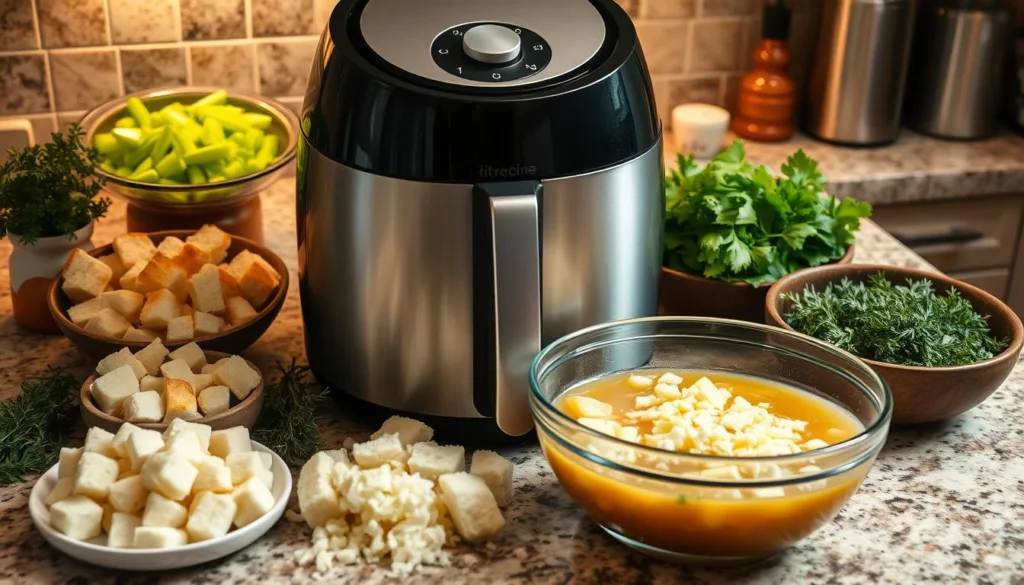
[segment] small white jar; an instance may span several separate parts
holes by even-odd
[[[690,103],[677,106],[672,110],[672,123],[673,143],[676,151],[684,155],[692,154],[699,159],[711,159],[720,151],[725,133],[729,126],[730,116],[728,111],[720,107],[708,104]]]

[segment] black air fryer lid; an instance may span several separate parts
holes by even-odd
[[[313,64],[303,115],[304,134],[312,147],[340,164],[382,175],[421,181],[472,183],[485,178],[495,169],[517,169],[521,178],[544,179],[582,174],[626,162],[655,146],[661,134],[649,78],[630,18],[611,0],[451,0],[441,3],[418,0],[342,0],[335,9]]]

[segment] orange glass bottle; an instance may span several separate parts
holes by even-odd
[[[731,124],[732,131],[741,137],[755,141],[776,142],[788,139],[794,133],[794,116],[796,104],[796,84],[788,73],[790,55],[786,45],[789,29],[790,11],[781,0],[764,7],[763,37],[754,53],[754,68],[741,79],[737,96],[736,111]]]

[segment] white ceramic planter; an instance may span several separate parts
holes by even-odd
[[[47,305],[47,294],[54,280],[60,272],[72,249],[79,248],[89,252],[94,247],[91,241],[95,223],[91,223],[75,232],[74,237],[70,239],[64,236],[40,238],[32,245],[21,244],[17,235],[9,234],[13,249],[10,258],[10,281],[12,293],[12,302],[16,321],[22,326],[33,331],[46,332],[58,332]]]

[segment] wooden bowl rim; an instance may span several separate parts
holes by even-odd
[[[281,281],[274,293],[257,315],[241,326],[231,328],[221,332],[188,340],[180,340],[182,345],[192,342],[202,343],[226,338],[252,326],[284,303],[290,283],[290,277],[287,267],[281,258],[268,248],[246,238],[229,234],[233,244],[236,240],[250,247],[273,266],[281,276]],[[51,286],[47,298],[47,303],[52,316],[62,328],[69,328],[86,337],[95,340],[127,347],[144,348],[150,341],[131,341],[90,332],[72,322],[58,304],[59,295],[63,294],[61,287],[64,280],[62,275],[58,275]],[[186,237],[194,234],[199,230],[167,230],[145,233],[149,238]],[[112,253],[114,244],[109,243],[91,250],[87,253],[95,258]],[[178,341],[173,342],[162,340],[167,345],[179,345]]]
[[[685,281],[706,283],[710,283],[723,286],[753,289],[767,289],[791,275],[801,271],[820,267],[805,268],[789,274],[776,281],[753,285],[743,282],[726,282],[676,270],[663,266],[661,268],[662,272]],[[840,265],[847,260],[851,261],[855,252],[855,244],[851,244],[841,258],[835,261],[820,266],[819,267]]]
[[[264,388],[264,377],[261,370],[254,364],[243,357],[242,359],[259,374],[259,382],[246,398],[223,412],[207,417],[203,417],[190,421],[201,424],[212,425],[227,417],[238,413],[253,406],[259,396],[263,394]],[[80,392],[80,401],[82,406],[99,419],[112,423],[123,424],[129,421],[108,414],[99,409],[92,400],[90,387],[98,376],[94,370],[82,384]],[[233,355],[225,352],[209,351],[203,350],[209,364],[221,359]],[[165,430],[169,423],[143,423],[130,423],[143,428],[153,430]]]
[[[895,275],[904,280],[911,278],[916,280],[929,279],[935,283],[959,289],[967,299],[968,294],[984,299],[999,309],[988,318],[999,319],[1009,324],[1013,332],[1010,343],[1002,352],[986,360],[953,366],[913,366],[889,363],[855,356],[873,367],[911,373],[939,373],[954,374],[989,368],[1002,365],[1007,361],[1015,361],[1024,346],[1024,326],[1018,316],[1003,302],[988,292],[962,281],[950,277],[940,272],[931,272],[919,269],[879,264],[849,264],[847,265],[827,265],[804,269],[790,274],[776,282],[768,291],[765,308],[774,324],[780,324],[783,329],[796,332],[782,317],[778,310],[782,289],[793,281],[810,278],[817,272],[829,271],[836,273],[823,284],[835,282],[846,276],[847,271],[867,272],[872,273],[883,272],[889,280],[889,275]]]

